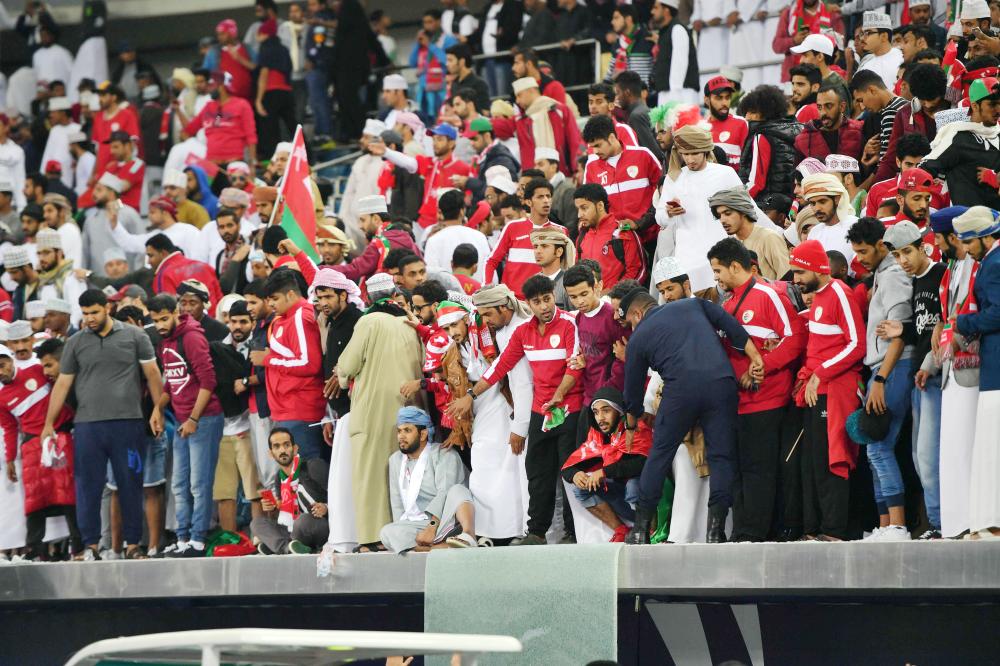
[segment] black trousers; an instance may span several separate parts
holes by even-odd
[[[528,522],[528,533],[543,537],[551,526],[555,503],[556,489],[561,469],[565,461],[575,450],[578,413],[570,414],[560,426],[547,432],[542,432],[543,415],[532,412],[529,425],[525,463],[529,491]],[[564,505],[564,520],[567,532],[572,533],[572,517],[567,500]],[[565,522],[568,513],[570,522]]]
[[[723,378],[698,384],[676,383],[664,386],[663,395],[655,418],[652,448],[640,476],[640,506],[655,511],[663,492],[664,479],[670,474],[674,457],[684,438],[695,425],[701,425],[704,434],[706,459],[710,468],[709,484],[710,488],[709,507],[718,505],[728,510],[732,505],[733,471],[738,399],[737,384],[734,378]]]
[[[337,103],[337,112],[334,117],[339,120],[339,138],[348,141],[353,141],[361,135],[365,120],[365,105],[362,99],[363,88],[365,80],[358,81],[356,75],[352,73],[341,74],[338,67],[338,72],[334,74],[334,92]]]
[[[786,409],[784,407],[737,416],[737,439],[733,488],[734,534],[766,539],[773,521],[781,439],[781,425]]]
[[[801,531],[803,526],[802,454],[804,446],[803,440],[805,436],[803,432],[804,419],[808,411],[793,404],[788,407],[782,422],[781,447],[779,463],[780,485],[781,493],[780,512],[782,527],[796,531]]]
[[[829,472],[829,447],[827,431],[827,396],[819,395],[816,407],[808,408],[805,416],[802,458],[803,516],[803,529],[806,534],[822,534],[843,539],[848,538],[848,520],[850,493],[850,481]]]
[[[295,117],[295,102],[291,91],[279,90],[273,90],[265,93],[262,100],[262,104],[268,116],[257,116],[258,140],[258,157],[265,160],[270,159],[277,144],[281,139],[280,124],[284,124],[288,131],[289,136],[293,136],[296,128]]]
[[[71,547],[74,553],[80,552],[82,548],[82,541],[76,518],[76,508],[72,505],[57,505],[44,508],[26,515],[26,543],[32,553],[39,555],[44,554],[44,540],[46,528],[46,521],[48,517],[65,516],[70,535]]]

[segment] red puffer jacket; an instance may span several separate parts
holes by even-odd
[[[862,132],[862,122],[845,118],[839,129],[839,142],[836,151],[831,151],[824,137],[818,120],[811,121],[805,125],[802,132],[795,138],[794,145],[801,159],[812,157],[822,161],[830,154],[834,153],[860,159],[864,143]]]

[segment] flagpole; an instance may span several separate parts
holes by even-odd
[[[287,185],[287,172],[291,162],[291,154],[286,162],[285,170],[281,177],[281,186],[275,204],[272,209],[267,226],[271,226],[273,224],[274,218],[283,200],[284,189]],[[296,128],[296,132],[293,136],[292,144],[294,148],[296,140],[302,132],[302,127],[300,123]]]

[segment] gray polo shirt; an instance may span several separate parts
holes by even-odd
[[[149,337],[142,329],[114,320],[112,330],[104,338],[86,327],[68,339],[61,360],[61,374],[75,375],[74,389],[78,402],[75,419],[76,423],[143,418],[141,403],[143,392],[140,363],[155,362],[155,353]]]

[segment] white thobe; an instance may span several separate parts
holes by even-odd
[[[837,251],[843,254],[849,267],[856,256],[850,243],[847,239],[848,230],[859,219],[855,217],[848,217],[833,225],[817,223],[809,230],[808,240],[818,240],[826,252]],[[853,275],[853,271],[849,268],[849,272]]]
[[[49,134],[41,160],[43,167],[51,160],[57,161],[62,165],[61,180],[66,187],[72,188],[74,184],[74,173],[73,160],[69,147],[69,135],[79,132],[82,127],[77,123],[71,122],[65,125],[55,125],[50,128]]]
[[[430,268],[437,268],[446,272],[451,272],[451,262],[456,247],[464,243],[473,245],[477,249],[478,266],[473,278],[481,283],[484,281],[485,265],[491,253],[489,244],[485,236],[478,230],[463,225],[447,226],[426,239],[424,251],[424,258],[426,265]]]
[[[687,272],[693,291],[698,291],[714,286],[715,280],[706,254],[716,242],[727,237],[724,228],[712,213],[708,204],[709,197],[722,190],[743,186],[735,170],[727,165],[709,163],[701,170],[693,173],[685,166],[675,180],[665,179],[657,211],[657,221],[662,227],[660,234],[672,234],[674,241],[673,256],[679,260]],[[666,202],[677,199],[685,210],[684,214],[673,217],[666,215]]]
[[[196,231],[199,236],[197,248],[188,257],[207,263],[214,268],[216,259],[220,252],[225,249],[225,243],[219,234],[216,220],[212,220]],[[256,231],[251,222],[244,217],[240,221],[240,232],[246,241]]]
[[[96,156],[92,153],[88,151],[81,154],[77,159],[75,163],[74,172],[75,177],[74,190],[79,196],[88,190],[88,182],[93,172],[96,162]]]
[[[147,240],[152,237],[161,233],[167,236],[175,246],[181,250],[187,258],[197,258],[197,254],[201,252],[203,244],[199,230],[195,227],[188,224],[176,222],[166,229],[155,229],[149,232],[140,234],[132,234],[121,225],[116,225],[112,231],[112,236],[117,244],[128,253],[144,254]]]
[[[15,185],[14,196],[14,207],[20,211],[26,204],[25,196],[23,190],[26,178],[25,167],[25,155],[23,149],[13,141],[9,139],[0,144],[0,179],[11,181]]]
[[[338,215],[344,222],[348,229],[358,229],[358,222],[357,201],[363,197],[378,194],[378,178],[383,168],[383,162],[382,158],[369,154],[365,154],[357,159],[352,167],[344,193],[342,197]]]
[[[82,234],[80,229],[75,221],[69,219],[58,228],[61,239],[64,256],[74,262],[74,267],[80,267],[83,265],[82,258]]]
[[[70,80],[74,61],[73,55],[65,48],[58,44],[54,44],[47,47],[42,47],[35,51],[32,58],[32,65],[38,81],[48,83],[55,81],[67,82]]]
[[[508,383],[514,403],[513,414],[508,432],[527,438],[533,398],[533,373],[526,358],[522,358],[507,375]],[[525,466],[525,452],[517,457],[517,481],[520,486],[520,496],[521,528],[519,534],[526,534],[528,517],[527,510],[529,498],[527,477]],[[509,342],[517,327],[528,321],[530,317],[523,317],[515,313],[508,325],[495,331],[495,337],[498,349],[501,353]],[[509,438],[502,443],[509,454]],[[526,441],[526,448],[532,442]]]
[[[870,55],[865,57],[862,61],[859,67],[859,71],[866,70],[871,70],[878,74],[882,79],[888,89],[892,90],[897,79],[898,68],[903,64],[903,54],[898,48],[890,48],[890,50],[881,56]]]
[[[109,79],[108,58],[108,52],[106,40],[103,36],[93,36],[84,41],[78,48],[67,87],[67,94],[72,102],[78,101],[78,94],[77,90],[80,80],[88,78],[98,83]]]

